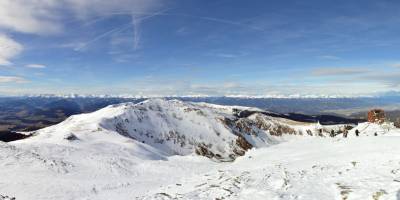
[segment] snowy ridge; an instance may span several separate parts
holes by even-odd
[[[110,106],[92,113],[72,116],[60,124],[34,132],[32,137],[21,142],[33,142],[69,145],[79,145],[83,143],[109,142],[120,143],[130,142],[143,147],[148,151],[166,155],[188,155],[193,153],[220,160],[233,160],[253,147],[258,148],[276,144],[285,139],[277,136],[288,135],[314,135],[325,136],[329,131],[318,133],[319,128],[317,124],[308,124],[264,115],[261,109],[236,106],[223,106],[204,103],[191,103],[174,100],[151,99],[137,104],[125,103]],[[242,111],[251,111],[256,113],[246,117],[237,116]]]
[[[37,131],[32,138],[20,142],[31,142],[48,143],[70,145],[68,144],[77,145],[81,143],[93,143],[98,141],[103,142],[107,141],[119,143],[124,143],[124,141],[130,141],[138,145],[144,146],[148,149],[156,149],[166,155],[186,155],[195,153],[209,157],[214,157],[221,160],[231,160],[240,155],[253,146],[260,147],[269,144],[264,140],[269,137],[264,133],[258,131],[257,136],[245,136],[251,140],[253,144],[249,144],[242,137],[245,133],[238,133],[234,134],[231,128],[224,123],[227,120],[235,120],[231,109],[234,107],[213,105],[207,104],[195,104],[172,100],[151,99],[137,104],[127,103],[109,106],[96,112],[72,116],[60,124]],[[241,109],[248,109],[244,107],[237,107]]]

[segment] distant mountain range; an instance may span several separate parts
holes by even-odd
[[[143,98],[176,98],[183,97],[187,98],[191,98],[204,97],[202,98],[210,97],[214,97],[243,98],[254,99],[258,98],[263,99],[277,98],[286,99],[313,98],[357,98],[369,97],[370,98],[393,97],[400,97],[400,91],[388,91],[386,92],[381,92],[372,94],[364,95],[340,95],[338,94],[334,95],[312,94],[277,94],[255,95],[231,95],[217,96],[203,95],[205,94],[179,95],[164,96],[154,95],[145,95],[123,94],[116,95],[106,94],[73,94],[75,93],[69,94],[31,94],[15,96],[13,97],[34,97],[53,98],[57,97],[58,98]]]

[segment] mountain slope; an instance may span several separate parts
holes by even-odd
[[[143,146],[150,146],[163,152],[167,155],[186,155],[194,153],[223,160],[231,160],[239,155],[243,155],[245,151],[254,146],[260,147],[268,145],[266,132],[257,131],[257,135],[247,135],[243,132],[234,132],[232,128],[227,125],[225,121],[234,121],[235,119],[231,107],[217,106],[212,106],[208,104],[194,104],[173,100],[168,101],[159,99],[153,99],[138,104],[126,103],[110,106],[92,113],[72,116],[60,124],[34,132],[34,136],[21,142],[43,142],[68,145],[78,145],[82,143],[92,143],[98,141],[122,141],[130,139],[133,143],[143,143]],[[250,144],[244,137],[249,139],[253,142]]]
[[[279,144],[268,148],[256,149],[249,152],[244,156],[239,158],[233,163],[208,172],[190,177],[184,177],[177,181],[179,184],[169,184],[142,195],[139,199],[219,199],[242,200],[274,199],[281,200],[364,200],[368,199],[377,200],[395,200],[400,198],[399,184],[400,180],[400,155],[396,152],[400,150],[398,143],[400,142],[399,131],[397,131],[397,137],[390,137],[386,136],[339,139],[323,138],[306,138],[302,140],[294,140]]]
[[[229,161],[243,155],[248,150],[254,147],[259,148],[279,143],[283,138],[275,136],[290,135],[326,136],[330,131],[318,124],[304,123],[278,117],[274,117],[264,111],[254,108],[231,106],[221,106],[203,103],[191,103],[174,100],[151,99],[137,104],[127,103],[113,105],[92,113],[72,116],[60,124],[33,132],[34,137],[20,142],[42,142],[67,145],[79,145],[85,143],[126,141],[126,140],[156,149],[166,155],[188,155],[194,153],[224,161]],[[343,126],[335,126],[335,129],[343,129]]]

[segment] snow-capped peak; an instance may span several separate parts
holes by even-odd
[[[128,140],[135,143],[151,147],[169,155],[186,155],[194,153],[223,160],[227,159],[229,160],[233,159],[239,155],[243,155],[245,151],[253,146],[244,138],[244,134],[238,134],[233,132],[231,127],[226,124],[226,120],[234,120],[232,107],[216,106],[208,104],[203,104],[187,103],[176,100],[150,99],[139,103],[125,103],[109,106],[92,113],[72,116],[61,123],[35,132],[33,137],[22,142],[45,142],[72,145],[76,145],[80,143],[109,142],[123,143]],[[252,140],[257,141],[261,139],[255,136]]]
[[[139,146],[134,148],[145,148],[150,154],[163,155],[183,155],[196,154],[220,160],[233,160],[237,157],[243,155],[248,149],[263,147],[278,143],[283,140],[281,136],[290,135],[317,136],[327,137],[332,131],[342,133],[346,127],[342,125],[334,126],[324,126],[319,123],[304,123],[271,116],[268,112],[255,108],[235,106],[223,106],[205,103],[194,103],[177,100],[149,99],[139,103],[123,103],[109,106],[92,113],[71,116],[62,123],[34,132],[33,137],[19,142],[42,142],[76,146],[87,144],[110,143],[121,145],[129,144]]]
[[[166,155],[186,155],[194,153],[221,160],[232,160],[242,155],[249,149],[253,147],[262,147],[277,143],[279,139],[270,135],[282,135],[283,130],[291,134],[301,134],[301,129],[290,127],[288,120],[274,118],[260,114],[243,117],[238,117],[238,112],[242,111],[263,112],[259,109],[235,106],[222,106],[204,103],[190,103],[177,100],[149,99],[139,103],[123,103],[109,106],[92,113],[71,116],[62,123],[34,132],[32,137],[21,142],[43,142],[67,145],[77,145],[102,142],[124,144],[128,141],[135,144],[148,147],[147,149],[156,149],[158,154],[162,153]]]

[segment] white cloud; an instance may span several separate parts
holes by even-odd
[[[55,0],[32,0],[28,1],[24,0],[0,0],[0,28],[18,32],[26,33],[43,34],[47,34],[61,31],[61,25],[58,23],[59,17],[56,12],[57,7],[61,1]]]
[[[34,68],[41,69],[46,68],[46,66],[42,64],[29,64],[24,67],[30,68]]]
[[[221,54],[216,54],[217,57],[226,58],[233,58],[237,57],[237,56],[233,54],[219,53]]]
[[[340,60],[341,58],[337,56],[329,55],[321,55],[323,56],[319,56],[319,58],[329,60]]]
[[[5,35],[0,34],[0,65],[10,65],[11,63],[10,59],[16,56],[23,50],[23,46],[9,37]]]
[[[360,77],[360,79],[365,80],[377,82],[382,83],[388,86],[392,89],[398,88],[400,85],[400,81],[399,76],[400,78],[400,72],[379,72],[371,74],[370,74],[363,76]]]
[[[356,85],[358,84],[363,87],[361,87],[360,91],[367,91],[371,92],[373,88],[377,89],[374,91],[395,90],[399,89],[400,85],[400,71],[394,68],[400,67],[399,63],[380,63],[376,64],[362,67],[326,67],[316,68],[311,71],[311,75],[315,77],[320,77],[325,78],[329,77],[327,84],[347,84],[347,86],[341,87],[341,93],[344,88],[349,89],[356,87],[352,85]]]
[[[177,31],[176,29],[176,34],[180,36],[183,36],[189,33],[188,29],[186,27],[183,27],[179,28]]]
[[[78,18],[84,19],[89,18],[93,16],[100,16],[109,15],[117,13],[146,13],[158,8],[161,4],[162,0],[116,0],[112,1],[96,0],[64,0],[65,5],[71,9],[75,13]]]
[[[15,76],[0,76],[0,83],[25,83],[29,81],[25,79],[26,78]]]
[[[400,68],[400,63],[396,63],[391,65],[391,66],[395,67],[396,68]]]
[[[133,17],[140,17],[142,13],[149,15],[156,9],[161,6],[161,0],[115,0],[111,1],[97,0],[0,0],[0,65],[7,65],[11,64],[10,59],[18,55],[23,49],[22,45],[1,33],[7,32],[14,33],[12,32],[41,35],[45,35],[61,33],[64,28],[64,22],[74,20],[82,21],[89,20],[96,20],[102,17],[107,17],[116,14],[125,14]],[[139,25],[140,21],[132,25],[135,31],[135,44],[135,48],[138,48],[140,39],[139,30]],[[74,45],[74,50],[78,51],[89,44],[86,42],[81,42],[78,46]],[[103,37],[95,38],[99,39]]]
[[[77,51],[81,51],[83,50],[85,45],[87,45],[83,42],[68,42],[70,43],[66,43],[58,45],[57,46],[57,47],[62,48],[73,49],[71,50]]]
[[[53,34],[62,31],[63,27],[62,21],[66,19],[71,20],[71,14],[76,19],[87,20],[94,17],[105,16],[120,13],[138,13],[149,12],[156,8],[161,4],[161,0],[116,0],[112,1],[96,0],[15,0],[0,0],[0,28],[17,32],[36,34]]]
[[[366,68],[360,67],[321,67],[323,68],[318,68],[313,70],[312,73],[312,75],[317,76],[335,76],[354,75],[359,75],[367,73],[371,71],[371,70]]]

